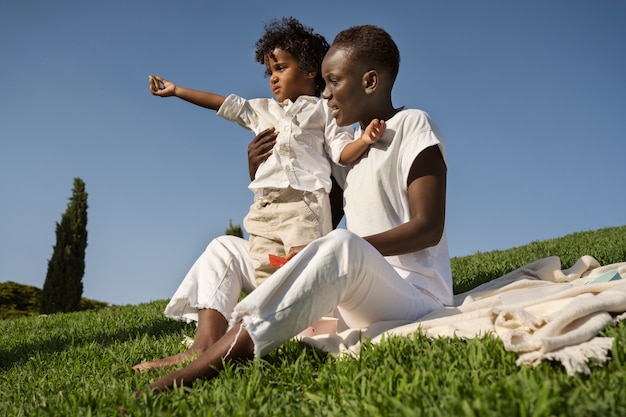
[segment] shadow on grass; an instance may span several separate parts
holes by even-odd
[[[103,346],[119,343],[145,336],[164,336],[172,333],[176,333],[188,328],[190,324],[173,320],[164,317],[155,320],[149,324],[120,330],[112,333],[110,331],[104,330],[95,333],[86,333],[78,336],[71,334],[61,334],[57,336],[50,337],[49,339],[31,343],[27,343],[8,349],[0,348],[0,371],[4,371],[16,365],[24,363],[35,353],[52,354],[64,351],[69,347],[85,345],[91,343],[96,343]]]
[[[290,367],[297,363],[304,358],[316,363],[322,363],[329,358],[333,358],[331,354],[316,348],[300,340],[295,340],[293,339],[286,342],[278,348],[264,357],[263,360],[269,364],[276,367]]]

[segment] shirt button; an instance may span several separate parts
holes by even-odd
[[[287,144],[281,144],[279,149],[281,153],[288,153],[289,151],[289,145]]]

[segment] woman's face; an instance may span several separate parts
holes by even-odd
[[[344,49],[331,47],[327,53],[322,63],[322,74],[326,85],[322,95],[323,98],[328,100],[329,107],[333,110],[332,114],[339,126],[348,126],[358,122],[362,122],[365,117],[364,109],[366,101],[365,93],[363,83],[362,74],[356,64],[349,59],[349,55]]]

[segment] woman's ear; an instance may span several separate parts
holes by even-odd
[[[365,93],[368,94],[372,93],[377,88],[379,81],[379,75],[376,70],[369,70],[363,75],[362,79],[362,83]]]

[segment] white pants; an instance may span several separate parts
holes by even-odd
[[[367,327],[375,322],[391,320],[415,320],[441,306],[441,303],[404,280],[379,252],[363,239],[342,228],[314,241],[255,289],[254,267],[247,254],[248,246],[245,240],[230,236],[224,236],[213,240],[188,273],[165,310],[167,317],[184,320],[197,320],[197,309],[210,308],[221,312],[232,325],[242,320],[255,346],[255,356],[262,357],[302,331],[327,313],[337,309],[348,326],[355,328]],[[252,292],[237,305],[237,299],[241,290]]]

